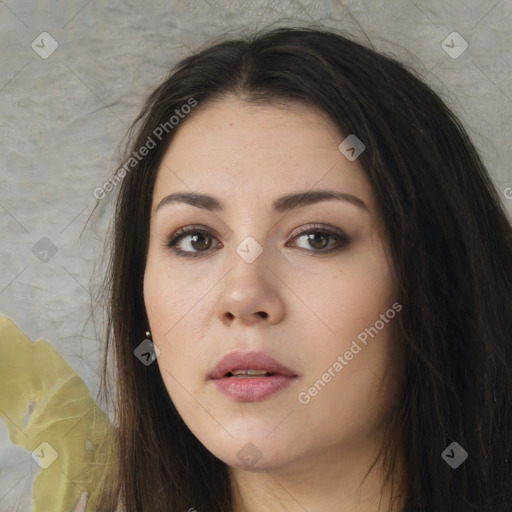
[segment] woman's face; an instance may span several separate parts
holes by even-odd
[[[344,139],[327,120],[313,108],[292,103],[285,107],[250,105],[232,96],[195,112],[181,123],[158,171],[152,205],[149,249],[144,280],[144,296],[152,337],[160,352],[157,363],[169,395],[186,424],[207,449],[232,467],[266,469],[310,463],[314,458],[366,452],[379,441],[386,414],[396,402],[401,382],[400,355],[392,333],[401,305],[396,302],[395,289],[371,187],[357,159],[351,161],[337,148]],[[315,195],[285,199],[287,195],[317,193],[324,190],[340,198],[327,200]],[[199,195],[187,201],[168,197],[177,193]],[[173,245],[167,243],[182,228],[188,229]]]

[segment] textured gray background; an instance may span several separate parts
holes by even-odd
[[[482,154],[507,209],[512,213],[512,145],[509,141],[512,111],[512,0],[426,1],[377,0],[327,1],[133,0],[102,2],[98,0],[11,0],[0,2],[0,224],[1,234],[0,313],[11,317],[31,339],[45,337],[83,378],[95,397],[98,385],[100,321],[91,319],[91,302],[102,267],[103,246],[111,213],[108,197],[102,200],[100,211],[79,236],[95,203],[93,189],[102,185],[117,161],[116,149],[146,95],[174,63],[210,39],[224,33],[235,35],[272,23],[279,25],[316,21],[342,29],[363,42],[368,36],[376,48],[393,54],[415,67],[429,84],[437,90],[461,118]],[[0,511],[30,511],[31,485],[36,472],[28,451],[10,442],[5,424],[0,419]],[[451,58],[441,44],[455,30],[469,43],[469,47],[459,58]],[[42,46],[40,33],[47,32],[59,43],[56,51],[45,60],[31,47],[33,41]],[[40,260],[37,253],[49,242],[39,240],[46,236],[58,250],[48,261]]]

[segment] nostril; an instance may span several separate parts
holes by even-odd
[[[261,311],[262,312],[258,312],[257,314],[264,318],[267,318],[268,316],[269,315],[265,312]]]

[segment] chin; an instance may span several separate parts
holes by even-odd
[[[268,440],[263,437],[260,439],[251,438],[250,436],[244,436],[244,438],[235,438],[221,444],[217,442],[210,443],[205,445],[214,455],[225,463],[231,468],[249,471],[261,471],[274,469],[283,467],[293,462],[294,454],[291,447],[289,447],[279,439]]]

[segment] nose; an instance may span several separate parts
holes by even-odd
[[[231,269],[220,283],[220,298],[217,313],[222,322],[227,326],[238,323],[246,325],[269,324],[275,324],[281,321],[285,313],[285,307],[282,295],[284,284],[276,277],[278,273],[270,265],[270,259],[264,250],[254,261],[248,262],[234,250],[228,262]]]

